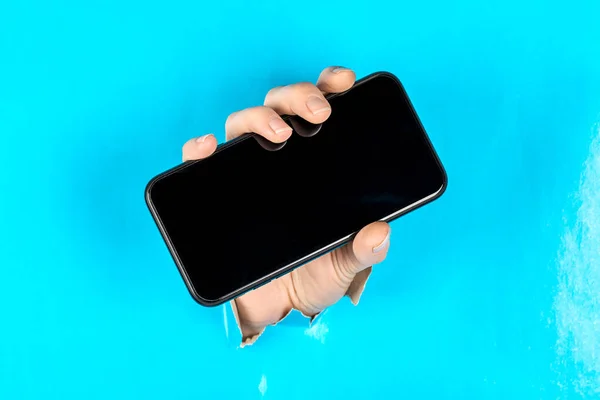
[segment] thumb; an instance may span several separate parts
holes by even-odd
[[[382,262],[385,258],[389,248],[391,231],[391,227],[386,222],[375,222],[364,227],[356,236],[353,241],[351,246],[354,257],[352,265],[354,274],[358,273],[372,265]]]

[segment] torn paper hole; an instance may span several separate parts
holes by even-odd
[[[258,389],[262,396],[264,396],[267,390],[267,379],[265,375],[263,374],[261,377],[260,384],[259,382]]]
[[[306,335],[320,341],[320,342],[324,344],[326,335],[329,331],[328,327],[325,323],[322,318],[320,318],[304,331],[305,335]]]
[[[225,304],[224,306],[222,306],[223,311],[224,325],[225,333],[227,340],[229,337],[229,329],[228,324],[227,309]]]
[[[579,205],[574,223],[567,227],[562,238],[562,246],[558,259],[558,287],[554,301],[557,335],[556,351],[557,355],[557,386],[563,390],[572,390],[585,397],[590,396],[595,398],[600,391],[600,205],[600,129],[597,136],[593,141],[581,178],[578,195]]]

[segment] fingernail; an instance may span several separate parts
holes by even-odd
[[[196,142],[202,144],[200,143],[204,143],[207,138],[215,135],[212,134],[208,134],[197,138],[196,141]]]
[[[336,74],[340,72],[348,70],[349,69],[341,66],[335,66],[337,67],[333,67],[331,70],[332,73],[336,73]]]
[[[272,130],[273,130],[275,134],[279,135],[287,132],[291,132],[292,128],[283,121],[282,119],[278,118],[274,118],[270,120],[269,125]]]
[[[309,97],[306,104],[309,110],[315,115],[320,113],[327,112],[331,110],[331,108],[327,102],[323,99],[321,97],[315,96],[314,95]]]
[[[391,231],[391,227],[388,227],[388,232],[387,234],[380,244],[376,246],[372,249],[373,253],[377,253],[382,251],[388,244],[390,240]]]

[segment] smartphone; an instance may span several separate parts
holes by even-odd
[[[146,187],[145,196],[147,204],[192,297],[203,306],[215,306],[235,298],[349,242],[361,228],[374,221],[391,221],[440,197],[447,187],[447,175],[400,81],[391,73],[379,72],[361,79],[348,91],[327,96],[332,109],[330,117],[321,125],[312,125],[294,116],[283,117],[295,131],[284,144],[272,145],[257,134],[249,133],[219,146],[214,154],[205,159],[184,163],[153,178]]]

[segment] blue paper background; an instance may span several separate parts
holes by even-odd
[[[0,2],[0,399],[167,399],[256,398],[561,399],[600,398],[600,147],[597,123],[600,117],[600,5],[594,1],[553,2],[531,1],[316,2],[246,1],[63,1],[20,0]],[[305,322],[292,319],[265,334],[256,345],[239,351],[225,335],[223,309],[204,309],[192,302],[146,209],[142,192],[149,177],[179,162],[181,144],[190,137],[213,131],[222,141],[224,120],[231,111],[260,103],[270,86],[315,79],[322,67],[339,64],[354,68],[359,76],[386,69],[400,76],[449,173],[449,191],[437,202],[393,223],[394,235],[389,260],[376,268],[359,308],[344,301],[327,311],[319,323],[307,332]]]

